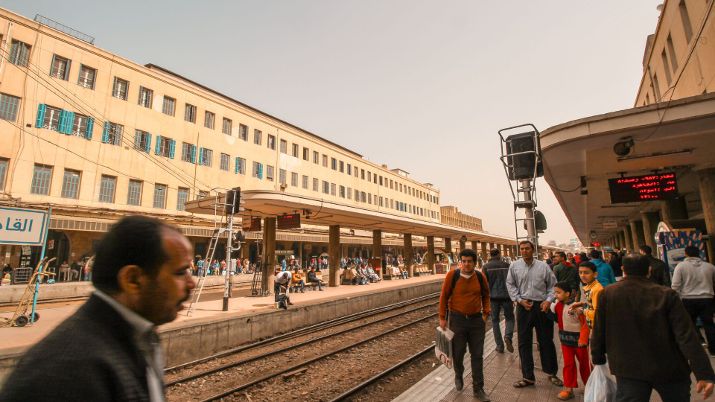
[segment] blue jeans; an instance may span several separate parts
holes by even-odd
[[[500,326],[500,312],[503,310],[505,321],[505,337],[511,339],[513,338],[515,324],[514,309],[513,304],[511,300],[493,299],[490,300],[491,308],[491,314],[493,334],[495,339],[495,342],[498,348],[503,349],[504,347],[504,342],[502,338]]]

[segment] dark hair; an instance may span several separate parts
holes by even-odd
[[[580,256],[581,261],[588,261],[589,259],[588,255],[584,252],[580,252],[582,253],[579,253],[579,258]]]
[[[496,257],[500,255],[500,250],[497,248],[495,248],[490,250],[490,256],[492,257]]]
[[[639,248],[642,251],[647,255],[651,255],[652,253],[652,249],[650,246],[643,244],[645,245],[640,245]]]
[[[593,272],[597,272],[597,270],[596,265],[589,261],[584,261],[579,264],[579,267],[585,267],[589,269]]]
[[[119,290],[117,276],[121,268],[128,265],[136,265],[152,277],[156,276],[160,266],[169,259],[163,246],[163,231],[179,231],[174,227],[170,226],[156,219],[142,216],[129,216],[122,219],[112,226],[102,239],[96,249],[96,253],[92,276],[92,284],[99,290],[112,294]]]
[[[698,247],[694,246],[687,246],[684,251],[686,256],[691,257],[700,257],[700,250]]]
[[[464,249],[460,251],[459,256],[460,260],[463,257],[471,257],[474,262],[476,263],[477,261],[477,256],[476,252],[472,249]]]
[[[523,244],[529,244],[532,250],[536,250],[535,249],[534,243],[528,240],[523,240],[518,243],[519,247],[520,246]]]
[[[572,292],[572,287],[570,283],[565,281],[561,281],[563,282],[557,282],[554,286],[559,288],[565,292]]]
[[[559,255],[562,259],[566,259],[567,257],[566,258],[566,253],[562,251],[559,251],[555,254]]]
[[[622,269],[627,275],[632,276],[647,276],[648,274],[650,263],[646,255],[631,254],[626,256],[622,260]]]
[[[602,256],[601,252],[598,250],[594,249],[590,251],[589,255],[591,259],[600,259]]]

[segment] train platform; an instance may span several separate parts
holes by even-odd
[[[557,394],[562,388],[553,385],[547,380],[547,375],[539,370],[540,362],[538,351],[535,344],[533,349],[536,372],[536,386],[517,389],[511,385],[522,378],[517,350],[513,353],[497,353],[492,330],[486,333],[484,352],[484,363],[485,391],[489,395],[492,402],[558,402]],[[464,390],[456,391],[454,387],[454,371],[441,365],[398,397],[392,402],[414,402],[421,401],[430,402],[473,401],[470,360],[467,352],[465,363]],[[559,378],[562,378],[563,359],[558,342],[558,334],[554,333],[559,365]],[[575,390],[575,398],[570,401],[579,402],[584,401],[584,386],[579,378],[580,389]],[[698,399],[695,393],[695,379],[692,378],[691,400]],[[650,402],[661,402],[660,397],[653,391]],[[715,367],[715,358],[710,357],[711,364]],[[501,324],[502,334],[504,333],[504,320]],[[517,346],[516,338],[513,345]]]

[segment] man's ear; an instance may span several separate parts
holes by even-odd
[[[124,293],[130,295],[138,294],[142,288],[141,279],[144,273],[142,269],[136,265],[126,265],[120,269],[117,275],[118,287]]]

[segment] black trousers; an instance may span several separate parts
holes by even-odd
[[[715,312],[715,304],[711,298],[705,299],[682,299],[682,301],[686,310],[690,316],[695,327],[697,318],[700,318],[706,335],[708,349],[711,354],[715,354],[715,324],[713,320],[713,315]]]
[[[517,324],[519,352],[523,378],[531,381],[535,381],[533,354],[533,330],[536,329],[537,339],[539,346],[540,357],[543,371],[550,375],[557,375],[558,369],[558,364],[555,346],[553,341],[554,331],[554,322],[547,317],[546,313],[542,312],[540,308],[541,301],[534,301],[531,310],[526,310],[521,304],[517,305],[516,318]]]
[[[651,383],[646,381],[631,379],[620,377],[616,377],[617,385],[616,402],[649,402],[653,388],[657,391],[663,402],[686,402],[690,401],[690,381],[671,383]]]
[[[472,380],[474,388],[483,388],[484,384],[483,363],[483,356],[485,333],[485,323],[481,314],[476,314],[469,317],[455,313],[450,313],[450,322],[449,327],[454,333],[454,337],[452,341],[453,351],[453,365],[456,377],[462,378],[464,373],[464,366],[463,362],[468,344],[470,353],[471,360]]]

